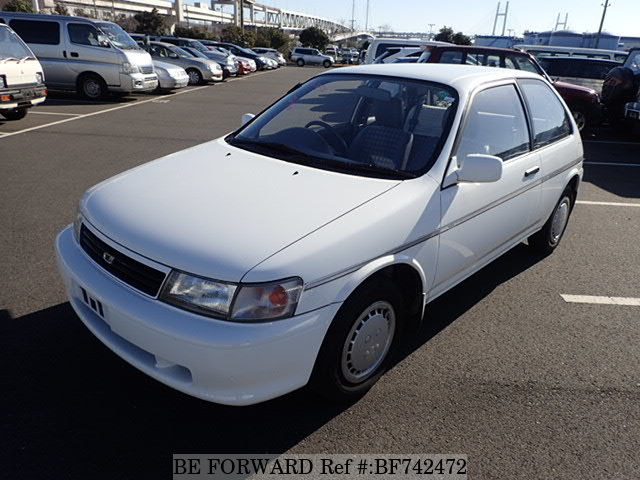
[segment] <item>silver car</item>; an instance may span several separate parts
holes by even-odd
[[[282,53],[277,50],[272,48],[260,47],[252,47],[252,51],[271,59],[277,62],[280,67],[286,65],[286,61]]]
[[[162,62],[154,58],[153,61],[154,70],[158,78],[158,90],[168,91],[182,88],[187,86],[189,82],[189,76],[183,68],[173,64]]]
[[[297,47],[292,51],[291,60],[299,66],[310,65],[322,65],[326,68],[330,67],[335,63],[335,59],[330,56],[322,54],[319,50],[312,48]]]
[[[140,42],[141,47],[148,51],[154,60],[158,59],[161,61],[182,67],[189,76],[189,84],[194,85],[202,84],[207,81],[223,81],[223,73],[221,68],[218,63],[212,60],[197,57],[181,48],[172,44],[152,41],[148,43]]]
[[[192,47],[182,46],[181,48],[195,56],[201,58],[205,58],[217,62],[223,70],[223,77],[225,78],[237,74],[237,68],[234,54],[226,54],[219,50],[213,50],[209,49],[206,51],[200,51]]]

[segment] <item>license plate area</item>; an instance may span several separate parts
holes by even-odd
[[[104,308],[101,302],[95,298],[83,287],[79,286],[80,294],[81,294],[81,298],[87,306],[93,310],[99,316],[104,319],[105,317],[104,312]]]

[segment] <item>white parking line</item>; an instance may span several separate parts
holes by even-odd
[[[81,114],[66,113],[50,112],[44,112],[31,110],[33,111],[29,112],[31,114],[48,115],[67,116],[80,116]]]
[[[640,167],[640,164],[627,163],[605,162],[592,162],[586,161],[588,162],[583,162],[584,164],[589,165],[610,166],[635,167]]]
[[[640,298],[626,297],[591,296],[587,295],[576,295],[560,294],[563,299],[568,303],[602,304],[607,305],[632,306],[640,306]]]
[[[80,115],[41,125],[24,129],[14,132],[7,133],[1,136],[0,139],[4,139],[8,137],[41,129],[85,118],[134,106],[156,101],[156,97],[149,99],[138,101],[132,103],[115,106],[115,107]],[[187,93],[206,88],[209,88],[209,84],[204,86],[197,87],[177,92],[172,95],[174,96]]]
[[[640,203],[618,202],[611,202],[595,201],[579,200],[575,202],[578,204],[593,205],[608,206],[631,207],[640,207]]]

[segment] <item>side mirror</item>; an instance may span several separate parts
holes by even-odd
[[[97,36],[98,42],[100,47],[106,48],[110,48],[110,43],[107,36],[106,35],[98,34],[98,38]]]
[[[503,161],[499,157],[483,154],[470,154],[465,157],[456,173],[457,181],[460,182],[483,183],[488,183],[497,181],[501,178],[503,169]]]
[[[250,113],[246,113],[241,116],[241,126],[245,125],[247,123],[252,120],[255,116],[255,114]]]

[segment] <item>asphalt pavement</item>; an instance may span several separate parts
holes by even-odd
[[[425,326],[398,364],[357,404],[342,406],[329,405],[303,390],[260,405],[238,408],[214,405],[179,393],[144,375],[113,354],[86,330],[66,301],[54,261],[53,236],[72,220],[79,197],[88,187],[126,169],[222,135],[236,128],[243,113],[260,111],[300,81],[319,73],[322,69],[289,67],[219,84],[185,89],[174,95],[144,95],[105,102],[85,102],[66,94],[55,95],[19,122],[0,121],[0,400],[0,479],[119,479],[170,478],[172,453],[467,453],[470,478],[637,479],[640,463],[640,307],[592,302],[590,297],[640,298],[640,140],[606,129],[585,138],[585,178],[563,243],[551,257],[539,258],[522,244],[428,306]],[[567,302],[562,295],[580,295],[584,302]]]

